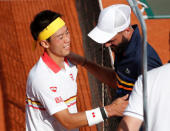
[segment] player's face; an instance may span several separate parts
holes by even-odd
[[[104,45],[107,47],[110,47],[112,51],[116,53],[117,54],[118,54],[122,53],[127,46],[128,44],[128,39],[124,36],[123,32],[121,32],[119,33]]]
[[[70,52],[70,34],[68,30],[67,26],[64,26],[60,29],[50,37],[50,39],[48,51],[52,53],[56,56],[61,57],[63,57],[67,56]]]

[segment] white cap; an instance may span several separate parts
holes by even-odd
[[[102,43],[101,44],[105,43],[113,38],[117,33],[122,31],[126,29],[130,24],[130,19],[131,9],[128,5],[122,4],[117,4],[113,5],[103,9],[100,13],[97,25],[88,35],[89,37],[98,43]]]

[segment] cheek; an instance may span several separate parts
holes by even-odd
[[[63,41],[61,40],[55,40],[51,43],[51,47],[54,48],[61,48],[63,44]]]
[[[117,46],[122,42],[122,38],[121,37],[119,38],[115,41],[115,45]]]
[[[60,43],[57,39],[57,41],[53,41],[53,43],[51,43],[50,48],[50,50],[53,52],[57,52],[55,51],[61,50],[61,44],[62,46],[61,41]]]
[[[118,46],[120,42],[119,40],[115,40],[115,41],[111,43],[111,45],[116,46]]]

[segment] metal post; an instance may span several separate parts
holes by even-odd
[[[143,80],[142,78],[143,86],[143,102],[144,118],[144,123],[145,131],[148,131],[148,103],[147,99],[148,101],[147,92],[147,38],[146,25],[142,14],[139,8],[138,8],[136,0],[126,0],[130,3],[129,4],[133,10],[133,11],[136,15],[141,25],[142,31],[142,44],[143,42],[142,51],[143,54],[142,57],[143,55],[142,60],[143,63],[142,68],[143,66],[142,70]]]

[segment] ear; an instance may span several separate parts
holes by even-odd
[[[129,27],[125,29],[126,34],[127,33],[130,33],[131,28]]]
[[[131,28],[129,27],[127,28],[123,31],[123,33],[125,37],[129,37],[131,33]]]
[[[50,43],[45,40],[41,40],[43,41],[40,41],[40,46],[41,46],[46,49],[49,48],[50,45],[48,44]]]

